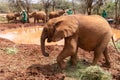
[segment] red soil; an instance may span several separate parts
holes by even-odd
[[[46,46],[46,52],[47,50],[50,54],[50,57],[44,57],[41,52],[40,45],[30,44],[16,44],[13,42],[6,39],[0,38],[0,80],[64,80],[65,74],[59,69],[58,68],[56,62],[56,58],[57,56],[63,48],[63,46]],[[117,54],[116,50],[113,47],[109,46],[108,48],[109,54],[111,58],[111,64],[112,64],[111,68],[102,67],[102,64],[104,61],[103,55],[102,57],[100,61],[99,60],[99,65],[104,69],[111,72],[112,76],[113,76],[113,80],[120,80],[120,54]],[[91,63],[93,58],[93,54],[88,52],[82,51],[84,50],[79,49],[78,52],[78,57],[79,59],[83,59],[85,60],[89,63]],[[12,24],[0,24],[0,30],[10,29],[12,28],[16,28],[24,24],[16,24],[10,23]],[[17,48],[18,49],[18,53],[16,54],[7,54],[6,52],[6,48],[13,47],[13,46]],[[30,25],[34,26],[34,24],[25,24],[25,26],[30,26]],[[36,24],[39,25],[41,24]]]

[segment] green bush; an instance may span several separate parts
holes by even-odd
[[[67,68],[63,71],[65,72],[67,77],[74,78],[77,80],[79,80],[80,76],[81,75],[83,70],[87,67],[88,67],[88,64],[84,64],[83,60],[77,62],[77,65],[73,67],[72,68],[69,60],[68,59],[68,63],[67,61],[68,65]]]
[[[66,75],[66,76],[65,80],[70,80],[68,79],[75,80],[112,80],[112,77],[110,73],[106,71],[105,71],[101,68],[98,66],[90,66],[90,64],[83,60],[79,61],[78,61],[76,66],[72,67],[71,66],[68,61],[68,66],[67,67],[64,71]]]
[[[1,17],[0,15],[0,22],[5,22],[6,20],[6,18],[5,17]]]
[[[103,70],[98,66],[89,66],[91,67],[87,67],[82,73],[80,79],[83,80],[112,80],[111,74]]]

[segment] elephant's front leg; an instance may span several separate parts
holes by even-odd
[[[39,19],[37,19],[37,23],[39,23]]]
[[[73,66],[77,64],[77,55],[78,47],[76,51],[72,56],[71,54],[71,61],[70,59],[71,65],[73,65]]]
[[[36,22],[36,17],[34,17],[34,25]]]
[[[66,66],[66,62],[65,64],[64,59],[70,56],[72,56],[71,59],[71,61],[73,64],[76,63],[76,59],[77,53],[76,54],[77,50],[77,47],[78,49],[77,44],[77,38],[78,40],[77,36],[70,36],[72,37],[65,38],[65,44],[62,52],[58,55],[57,60],[57,62],[61,69],[64,69]]]

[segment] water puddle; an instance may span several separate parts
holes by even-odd
[[[112,30],[114,34],[113,36],[115,40],[116,41],[120,40],[120,30],[116,29],[112,29]]]
[[[3,31],[0,33],[0,37],[8,39],[18,44],[36,44],[40,45],[40,38],[43,28],[42,28],[38,26],[34,27],[26,27],[28,28],[25,27],[14,29],[7,30]],[[60,40],[62,41],[47,43],[46,41],[46,45],[63,45],[64,44],[64,40]]]

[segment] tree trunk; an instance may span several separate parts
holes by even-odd
[[[93,0],[88,0],[86,1],[87,5],[87,14],[90,15],[91,15],[92,6]]]
[[[72,0],[73,11],[75,15],[76,14],[75,9],[74,0]]]
[[[115,0],[115,27],[117,27],[118,21],[118,0]]]
[[[55,11],[55,7],[56,3],[55,0],[53,0],[52,11]]]

